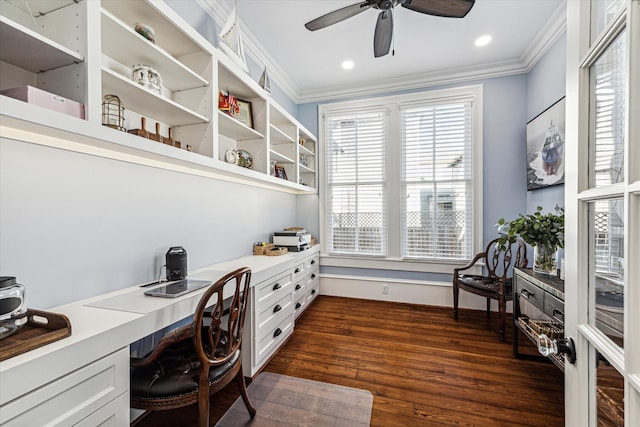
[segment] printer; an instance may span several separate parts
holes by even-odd
[[[311,247],[311,235],[306,229],[297,229],[293,230],[286,230],[278,232],[274,232],[273,237],[273,242],[276,246],[285,247],[290,251],[297,252],[303,251]]]

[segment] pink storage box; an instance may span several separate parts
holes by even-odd
[[[83,119],[85,116],[84,105],[57,95],[45,91],[31,86],[23,86],[0,91],[0,94],[27,102],[36,105]]]

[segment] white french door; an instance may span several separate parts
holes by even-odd
[[[565,363],[565,378],[566,426],[640,426],[640,0],[567,0],[567,63],[565,221],[565,336],[575,339],[577,359],[575,364]]]

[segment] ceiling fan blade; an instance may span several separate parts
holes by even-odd
[[[399,3],[404,7],[411,10],[426,14],[443,17],[463,18],[470,11],[476,0],[400,0]]]
[[[365,1],[335,10],[306,23],[305,26],[308,30],[313,31],[332,25],[354,16],[372,7],[375,2],[369,1]]]
[[[388,54],[391,45],[393,30],[393,18],[392,9],[379,12],[374,35],[374,57],[380,57]]]

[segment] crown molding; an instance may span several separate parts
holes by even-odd
[[[479,65],[462,69],[458,68],[447,70],[439,70],[431,72],[399,77],[385,80],[385,84],[359,85],[356,89],[352,85],[338,86],[332,88],[306,92],[299,98],[302,103],[307,103],[357,97],[362,97],[422,88],[437,86],[448,84],[468,82],[481,79],[499,77],[525,73],[526,69],[517,61],[507,61],[505,62]]]
[[[563,0],[560,4],[545,26],[540,31],[536,37],[525,51],[521,57],[521,62],[527,66],[527,71],[530,71],[547,51],[560,37],[566,30],[566,0]]]
[[[239,17],[240,26],[245,42],[245,52],[259,65],[268,69],[270,78],[294,103],[298,104],[364,96],[376,95],[382,93],[429,87],[526,73],[530,71],[547,51],[566,30],[566,0],[563,0],[550,19],[520,57],[514,60],[488,63],[462,68],[446,69],[406,76],[384,81],[384,84],[369,84],[355,88],[351,85],[335,86],[310,91],[300,89],[278,64],[246,26]],[[224,23],[232,10],[231,2],[204,0],[195,0],[221,27]]]

